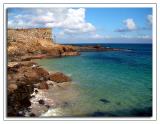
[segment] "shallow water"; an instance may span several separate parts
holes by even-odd
[[[68,100],[70,105],[66,106],[67,107],[52,108],[41,116],[151,116],[152,106],[152,44],[115,44],[103,45],[103,46],[120,48],[124,48],[131,49],[126,51],[94,52],[83,52],[80,56],[76,56],[59,58],[48,59],[36,60],[39,64],[51,71],[59,71],[63,72],[68,75],[73,79],[73,83],[71,87],[75,89],[73,93],[63,93],[59,94],[59,97],[62,97],[70,95],[69,97],[73,96],[72,100]],[[75,96],[76,91],[79,94]]]

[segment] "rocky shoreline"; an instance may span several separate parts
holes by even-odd
[[[31,60],[36,59],[38,59],[58,57],[71,56],[75,56],[80,55],[80,52],[97,51],[118,51],[122,49],[110,48],[106,48],[98,45],[96,46],[80,46],[62,45],[54,43],[52,39],[52,29],[46,28],[38,28],[36,29],[8,29],[7,33],[8,35],[7,39],[8,47],[7,49],[8,53],[8,59],[7,74],[8,78],[7,83],[7,116],[10,117],[25,116],[25,111],[26,111],[30,114],[26,116],[39,116],[34,113],[31,113],[29,108],[31,105],[31,98],[35,96],[30,94],[37,94],[39,89],[40,90],[47,90],[51,87],[49,86],[54,86],[60,87],[62,86],[58,84],[64,84],[67,82],[72,82],[71,78],[67,76],[60,72],[53,73],[46,70],[42,67],[37,64],[37,63]],[[44,105],[49,109],[49,105],[45,105],[45,104],[45,102],[42,98],[35,102],[37,102],[40,104]]]
[[[76,50],[79,52],[92,52],[97,51],[95,52],[109,51],[121,51],[125,49],[116,48],[104,47],[100,45],[91,46],[93,45],[89,46],[75,46]]]
[[[41,67],[36,63],[32,61],[25,61],[23,62],[10,62],[8,65],[8,80],[7,97],[8,95],[7,102],[8,103],[7,110],[7,116],[11,117],[18,116],[25,116],[23,112],[25,111],[29,111],[28,107],[32,106],[31,105],[31,103],[30,99],[35,96],[31,95],[32,94],[36,94],[38,93],[38,89],[43,90],[47,90],[50,88],[48,87],[54,85],[61,86],[57,84],[71,82],[71,78],[67,76],[60,72],[52,73],[54,72],[49,72],[43,68]],[[40,99],[36,102],[39,102],[39,104],[44,104],[44,100]],[[30,116],[36,115],[34,113],[30,113]]]

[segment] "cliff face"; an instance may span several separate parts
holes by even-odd
[[[8,55],[9,61],[18,61],[15,59],[25,58],[29,56],[33,56],[41,54],[45,54],[47,56],[54,56],[52,57],[59,56],[68,55],[68,52],[75,52],[75,51],[74,47],[55,44],[53,40],[52,39],[52,29],[50,28],[34,28],[32,29],[8,29],[7,34],[8,51]],[[76,54],[78,53],[73,53],[73,55]]]

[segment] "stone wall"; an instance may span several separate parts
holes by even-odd
[[[52,29],[50,28],[31,28],[29,29],[8,29],[8,39],[7,37],[8,42],[24,41],[30,41],[38,39],[41,40],[45,40],[52,41]]]

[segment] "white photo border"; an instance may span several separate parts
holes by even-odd
[[[157,119],[157,4],[155,3],[45,3],[18,3],[4,3],[3,6],[3,65],[3,74],[4,72],[3,81],[3,120],[6,121],[38,121],[36,120],[43,121],[91,121],[89,120],[98,121],[156,121]],[[75,117],[49,117],[45,118],[41,117],[33,117],[35,118],[27,117],[22,118],[17,117],[13,118],[9,117],[6,116],[6,109],[7,105],[6,101],[7,97],[6,89],[7,85],[7,46],[6,36],[7,24],[6,11],[7,13],[6,9],[11,7],[16,7],[35,8],[46,8],[53,7],[57,8],[59,7],[72,8],[72,7],[77,8],[81,7],[84,8],[91,8],[89,7],[96,8],[136,8],[142,8],[151,7],[152,9],[153,20],[152,31],[152,90],[152,117],[104,117],[97,118],[91,117],[85,117],[81,118]]]

